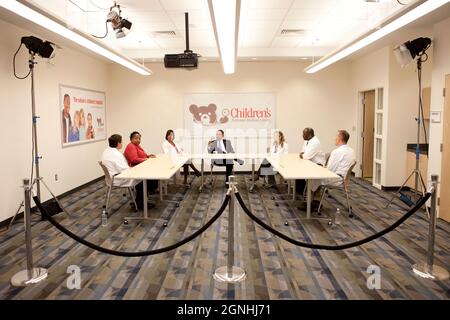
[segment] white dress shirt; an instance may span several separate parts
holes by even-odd
[[[217,144],[218,143],[217,145],[220,152],[221,150],[223,153],[227,153],[226,150],[226,148],[224,144],[223,139],[219,140],[217,140]]]
[[[116,148],[109,147],[103,151],[101,160],[103,164],[108,170],[111,176],[118,174],[129,168],[130,168],[126,159],[124,155]],[[118,186],[127,187],[134,186],[141,181],[137,180],[131,179],[114,179],[114,186]]]
[[[352,148],[345,144],[335,149],[331,152],[330,157],[328,161],[327,168],[331,171],[343,177],[339,179],[324,179],[317,183],[317,180],[313,180],[312,189],[314,192],[320,184],[324,185],[328,185],[337,186],[341,185],[347,173],[351,166],[355,163],[356,159],[354,151]]]
[[[309,140],[304,142],[302,149],[303,155],[303,159],[309,160],[317,164],[324,165],[325,161],[324,153],[322,152],[321,145],[319,139],[315,136]]]

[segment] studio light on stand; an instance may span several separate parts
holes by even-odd
[[[422,102],[422,78],[421,80],[422,63],[427,61],[428,57],[425,50],[428,50],[431,45],[431,39],[421,37],[410,41],[408,41],[394,48],[393,50],[397,61],[402,68],[408,65],[413,61],[416,60],[417,65],[418,83],[418,108],[416,121],[417,123],[417,140],[415,151],[415,168],[387,204],[386,208],[390,206],[397,194],[401,195],[400,199],[406,203],[414,203],[401,192],[410,179],[414,177],[415,192],[419,192],[419,186],[422,196],[425,196],[426,188],[425,181],[421,173],[419,164],[420,156],[420,148],[421,126],[423,126],[425,142],[427,142],[426,128],[425,130]],[[428,208],[426,206],[426,212],[430,217]]]
[[[37,55],[43,58],[49,59],[54,57],[54,44],[48,41],[44,41],[38,38],[31,36],[26,37],[21,37],[21,45],[25,45],[29,52],[29,59],[28,63],[29,69],[29,74],[31,77],[31,96],[32,118],[33,152],[32,156],[33,156],[36,173],[35,181],[31,181],[32,185],[36,183],[37,192],[37,196],[41,199],[40,188],[39,158],[41,159],[38,152],[37,129],[37,122],[38,116],[36,116],[35,101],[34,71],[34,67],[37,62],[35,61],[36,55]]]
[[[25,286],[39,282],[47,278],[48,273],[46,269],[33,266],[32,249],[31,218],[31,195],[33,191],[33,186],[36,185],[36,189],[37,197],[41,198],[40,183],[41,179],[39,168],[39,161],[41,158],[38,151],[37,128],[37,122],[38,116],[36,116],[35,101],[34,70],[34,66],[38,63],[35,61],[36,55],[48,59],[54,57],[54,44],[48,41],[44,41],[38,38],[32,36],[22,37],[20,45],[14,56],[14,75],[19,79],[25,79],[31,75],[31,97],[32,119],[32,169],[30,178],[23,179],[24,198],[10,224],[10,227],[22,207],[24,207],[25,241],[26,247],[27,269],[21,271],[15,274],[11,279],[12,286]],[[28,74],[24,77],[17,76],[15,70],[15,58],[23,44],[29,50],[29,58],[28,62],[29,70]]]
[[[115,3],[113,7],[111,7],[109,12],[107,16],[107,22],[110,22],[112,27],[115,32],[116,38],[122,38],[126,36],[125,32],[124,32],[123,28],[130,30],[132,25],[132,23],[128,20],[121,17],[121,11],[120,6]]]
[[[426,53],[432,42],[430,38],[425,38],[422,37],[409,41],[394,48],[394,54],[398,62],[402,68],[410,64],[412,61],[416,60],[417,66],[419,96],[418,107],[418,112],[416,120],[417,124],[417,142],[415,151],[416,159],[415,168],[397,192],[404,196],[401,191],[410,179],[414,176],[415,182],[415,192],[419,191],[420,186],[423,196],[426,191],[426,186],[420,170],[419,162],[420,158],[420,140],[421,124],[423,127],[426,144],[427,142],[426,129],[424,123],[424,116],[422,102],[422,84],[421,80],[422,63],[427,61],[428,57]],[[440,178],[436,175],[431,175],[431,187],[433,192],[430,209],[426,206],[426,211],[429,218],[429,225],[428,248],[427,261],[412,265],[412,270],[415,275],[427,279],[444,281],[449,279],[449,274],[446,269],[434,263],[434,252],[435,234],[437,214],[437,190]],[[395,196],[394,196],[387,205],[388,206],[391,204]]]

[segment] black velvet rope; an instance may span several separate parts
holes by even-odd
[[[360,240],[353,242],[344,244],[334,245],[329,245],[309,243],[299,241],[291,238],[277,230],[274,229],[270,226],[265,223],[253,214],[248,208],[244,202],[241,196],[238,191],[235,195],[239,203],[246,214],[253,220],[262,227],[279,237],[288,242],[297,246],[314,249],[329,250],[340,250],[347,249],[361,245],[378,238],[388,233],[396,228],[415,213],[419,209],[423,206],[430,197],[432,193],[427,193],[417,202],[415,206],[394,223],[390,226],[370,236]]]
[[[130,252],[118,251],[102,247],[79,237],[64,227],[51,217],[46,210],[42,205],[38,197],[34,196],[33,198],[39,210],[50,223],[63,233],[78,242],[95,250],[108,254],[125,257],[137,257],[148,256],[163,253],[177,248],[192,240],[198,236],[206,230],[219,218],[226,208],[230,200],[230,195],[226,195],[225,199],[221,206],[217,212],[205,225],[195,232],[189,236],[182,240],[176,243],[169,246],[157,249],[146,251],[134,252]]]

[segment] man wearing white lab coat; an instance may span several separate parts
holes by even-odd
[[[304,143],[301,152],[299,156],[302,159],[309,160],[319,165],[324,165],[325,161],[324,153],[323,153],[319,139],[315,135],[313,128],[306,127],[303,131],[303,135]],[[296,193],[303,194],[307,182],[303,179],[297,179],[296,182]]]
[[[124,154],[119,151],[122,147],[122,138],[119,134],[114,134],[108,138],[109,147],[104,150],[101,160],[103,165],[106,167],[110,175],[113,176],[122,172],[129,168],[130,168]],[[143,209],[143,184],[141,180],[129,179],[114,179],[114,186],[127,187],[136,187],[136,202],[139,209]],[[149,203],[147,208],[153,208],[154,204]]]
[[[341,177],[342,178],[336,179],[331,179],[313,180],[311,185],[312,191],[316,191],[320,185],[327,185],[338,186],[342,184],[344,179],[350,168],[356,161],[355,154],[353,149],[347,145],[350,135],[346,130],[339,130],[336,136],[335,143],[336,147],[331,153],[327,164],[327,168]]]
[[[319,139],[315,136],[313,128],[305,128],[303,131],[303,135],[304,143],[300,154],[300,158],[311,161],[315,163],[323,166],[325,161],[324,156]]]

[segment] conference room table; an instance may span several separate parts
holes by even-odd
[[[135,166],[124,171],[115,177],[115,179],[132,179],[143,180],[143,192],[144,204],[146,204],[148,200],[146,180],[159,180],[159,187],[160,199],[163,200],[163,188],[161,182],[169,180],[179,171],[182,166],[190,160],[197,159],[201,159],[201,183],[199,189],[200,193],[204,186],[204,161],[225,159],[234,161],[234,159],[251,160],[252,164],[252,184],[249,192],[253,191],[255,184],[255,168],[256,160],[266,159],[273,167],[284,179],[293,183],[293,201],[296,197],[295,180],[304,179],[307,181],[307,218],[310,218],[311,212],[311,180],[318,179],[339,179],[340,177],[326,168],[318,165],[308,160],[301,159],[298,154],[288,154],[275,156],[265,153],[236,153],[218,154],[202,153],[200,154],[189,154],[173,155],[159,154],[154,158],[149,158],[145,161]],[[144,219],[148,217],[147,205],[144,205]]]
[[[144,218],[147,219],[148,215],[147,200],[148,202],[147,187],[146,180],[159,180],[159,189],[160,199],[163,200],[163,187],[160,181],[170,180],[190,158],[185,155],[180,155],[174,156],[163,154],[159,154],[154,158],[149,158],[145,161],[120,173],[119,175],[115,176],[115,179],[130,179],[143,180]]]
[[[252,184],[250,187],[250,192],[253,192],[255,184],[255,167],[256,161],[267,158],[270,155],[266,153],[260,154],[262,153],[201,153],[197,154],[193,154],[189,155],[190,159],[201,159],[201,183],[199,189],[200,192],[202,192],[204,185],[204,164],[205,160],[222,160],[222,159],[234,161],[234,159],[247,160],[251,160],[252,168]]]
[[[266,157],[268,161],[279,174],[286,180],[292,180],[293,184],[293,198],[294,202],[296,198],[295,180],[302,179],[307,180],[307,218],[309,219],[311,215],[311,204],[312,200],[311,185],[311,181],[317,179],[340,179],[339,176],[326,168],[316,164],[309,160],[301,159],[298,154],[286,154],[274,157],[270,156]]]

